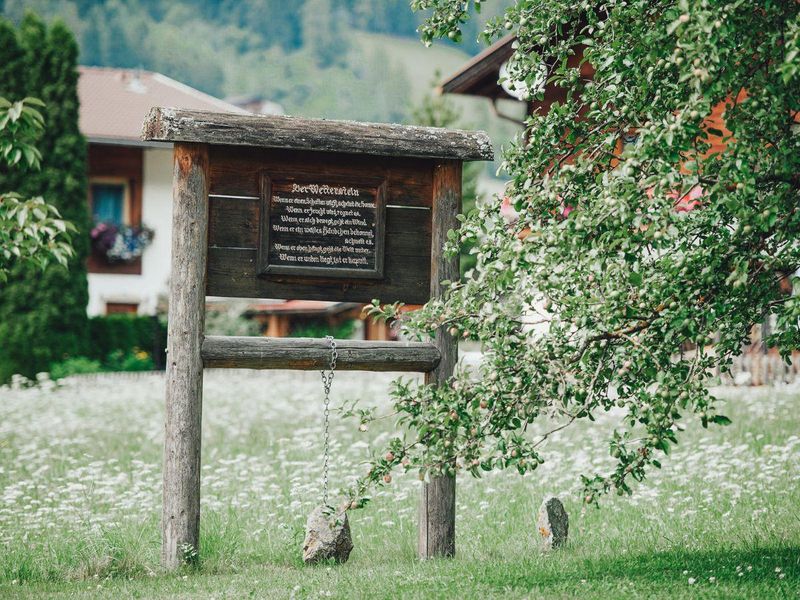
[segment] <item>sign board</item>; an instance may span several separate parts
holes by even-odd
[[[383,279],[385,222],[385,180],[346,180],[320,176],[308,179],[284,178],[272,178],[266,174],[261,177],[261,210],[259,260],[259,273],[322,277]]]
[[[214,145],[208,147],[210,183],[207,282],[207,295],[225,297],[297,299],[369,303],[375,297],[385,302],[424,303],[430,298],[434,161],[400,157],[389,160],[381,157],[271,149],[235,148]]]
[[[430,299],[434,260],[441,252],[442,240],[433,235],[437,198],[457,194],[455,212],[460,196],[462,161],[493,159],[492,145],[485,133],[399,125],[320,120],[275,116],[215,113],[155,107],[144,123],[144,140],[203,145],[207,158],[208,211],[206,296],[365,302],[376,300],[420,305]],[[450,174],[445,188],[442,173]]]

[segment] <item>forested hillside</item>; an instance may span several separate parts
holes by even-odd
[[[467,53],[480,50],[478,43],[456,46],[441,45],[419,55],[422,48],[415,30],[425,15],[412,13],[408,0],[179,0],[0,0],[0,11],[16,22],[30,9],[49,19],[60,16],[74,32],[81,48],[81,64],[153,69],[219,97],[251,95],[277,102],[290,114],[385,121],[408,121],[413,105],[429,87],[432,73],[439,67],[445,75],[469,58]],[[476,40],[485,19],[497,13],[507,2],[497,1],[465,29],[465,41]],[[467,107],[467,121],[474,125],[488,125],[487,109]]]

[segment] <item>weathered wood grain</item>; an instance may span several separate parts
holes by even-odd
[[[493,147],[490,139],[484,131],[447,130],[439,128],[317,119],[310,119],[282,116],[248,115],[158,107],[153,107],[144,121],[142,139],[146,141],[187,142],[337,152],[386,156],[408,156],[464,160],[493,160]]]
[[[431,261],[425,256],[407,256],[389,255],[388,240],[385,258],[385,274],[383,280],[355,279],[332,279],[321,277],[300,277],[284,275],[269,275],[257,276],[257,250],[213,247],[208,249],[208,275],[207,294],[213,296],[247,298],[272,298],[359,302],[368,303],[376,297],[384,302],[400,301],[409,304],[424,304],[429,298],[428,275]]]
[[[249,199],[237,198],[223,198],[211,196],[209,200],[209,232],[208,245],[213,247],[248,248],[254,249],[258,247],[259,221],[259,200],[254,198]]]
[[[208,162],[207,147],[201,144],[175,143],[174,150],[172,260],[170,287],[167,363],[162,529],[162,564],[166,569],[175,570],[188,558],[187,549],[197,550],[199,546],[200,491],[200,458],[202,403],[202,371],[201,346],[204,328],[207,231],[208,215]]]
[[[386,182],[386,199],[388,205],[431,207],[433,161],[429,159],[402,157],[387,157],[350,154],[215,145],[209,147],[212,194],[259,197],[261,174],[279,178],[289,173],[298,178],[324,180],[329,178],[370,179],[380,179]]]
[[[325,339],[252,337],[236,336],[210,336],[205,338],[201,349],[205,368],[295,369],[302,370],[326,369],[330,362],[330,347]],[[440,362],[439,350],[432,343],[349,340],[337,340],[337,370],[424,372],[432,371]]]
[[[443,255],[442,248],[447,239],[447,232],[458,227],[456,216],[460,211],[462,172],[461,163],[456,161],[444,161],[434,168],[433,191],[432,242],[430,293],[433,298],[443,295],[443,289],[440,282],[444,280],[456,281],[459,277],[459,267],[458,256],[448,257]],[[439,556],[454,556],[455,549],[455,478],[450,476],[432,477],[429,483],[423,483],[419,512],[418,553],[421,558],[429,558]],[[457,362],[457,340],[444,328],[440,328],[435,335],[434,344],[439,350],[441,357],[438,367],[425,375],[425,384],[445,384],[453,373]]]

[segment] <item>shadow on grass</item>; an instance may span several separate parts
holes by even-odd
[[[687,581],[689,577],[696,578],[699,583],[713,576],[718,584],[746,581],[750,583],[767,580],[777,581],[781,572],[785,581],[800,582],[800,546],[783,546],[755,547],[748,549],[723,549],[711,551],[694,551],[679,549],[662,552],[599,558],[595,559],[576,556],[550,557],[554,560],[539,560],[527,562],[494,563],[481,574],[480,579],[486,584],[499,587],[512,586],[518,588],[549,587],[574,587],[577,582],[585,579],[588,584],[604,582],[645,580],[654,585]]]

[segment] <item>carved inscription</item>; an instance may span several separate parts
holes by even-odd
[[[382,181],[360,182],[316,181],[270,178],[265,176],[262,181],[262,220],[260,265],[262,273],[309,275],[333,277],[378,278],[383,276],[384,197]]]

